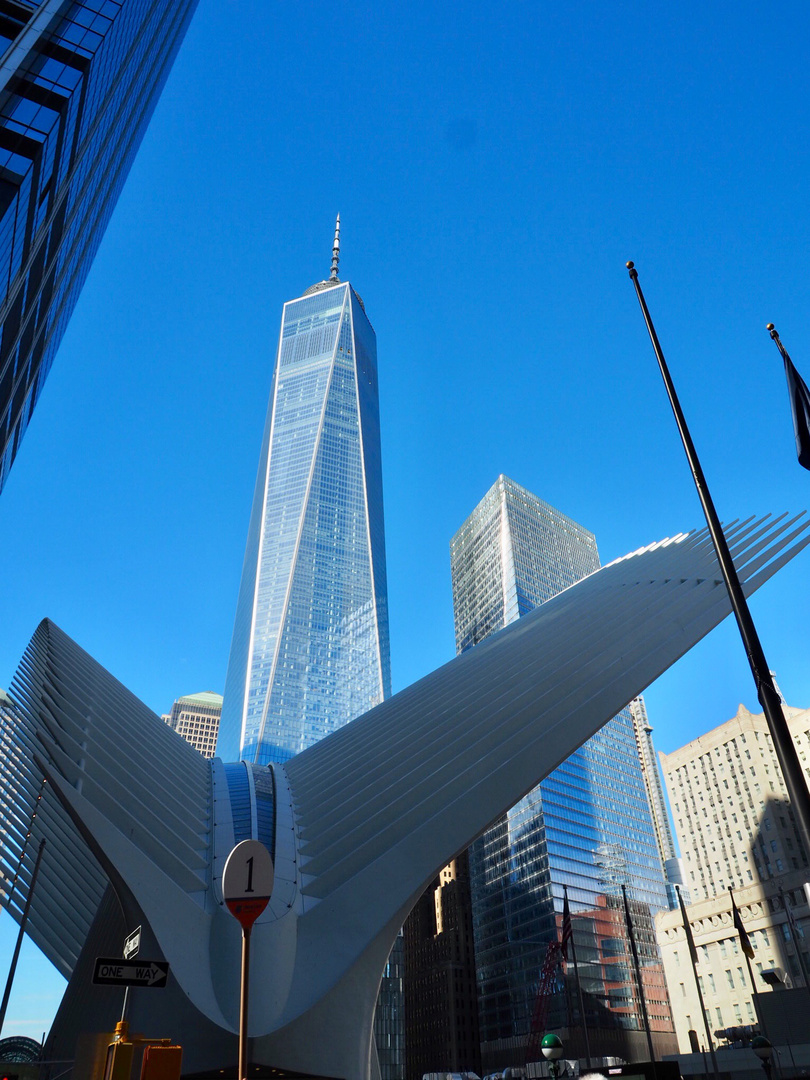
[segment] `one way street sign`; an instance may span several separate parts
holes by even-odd
[[[117,958],[97,958],[93,978],[93,984],[128,986],[150,988],[165,988],[169,969],[169,963],[165,961],[123,961]]]

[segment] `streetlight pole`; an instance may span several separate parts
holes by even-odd
[[[564,1048],[561,1039],[555,1033],[547,1033],[543,1038],[541,1042],[541,1052],[544,1058],[548,1063],[549,1072],[553,1080],[558,1080],[559,1074],[559,1059],[563,1056]]]
[[[766,1080],[771,1080],[772,1070],[772,1065],[771,1060],[773,1052],[773,1048],[768,1039],[763,1036],[756,1036],[751,1043],[751,1047],[756,1055],[760,1060],[766,1076]]]
[[[2,1031],[22,942],[26,927],[31,903],[46,842],[43,838],[40,843],[20,924],[18,934],[0,1009],[0,1034]]]

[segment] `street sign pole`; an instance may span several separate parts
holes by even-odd
[[[142,928],[140,925],[136,930],[125,939],[123,950],[123,955],[125,960],[133,959],[138,955]],[[127,1012],[129,997],[129,984],[124,989],[123,1003],[122,1007],[121,1022],[125,1022]]]
[[[272,890],[274,878],[274,870],[271,856],[266,847],[257,840],[245,840],[235,846],[228,857],[223,871],[222,886],[223,898],[231,914],[240,922],[242,930],[242,948],[238,1068],[238,1080],[247,1080],[249,989],[250,940],[253,924],[268,904]]]
[[[238,1074],[239,1080],[245,1080],[247,1073],[248,1008],[249,1004],[249,967],[251,927],[242,925],[242,953],[241,974],[240,1007],[239,1051]]]

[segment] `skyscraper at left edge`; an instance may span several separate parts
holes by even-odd
[[[217,750],[224,762],[241,758],[258,766],[286,761],[390,696],[390,659],[376,345],[376,337],[358,292],[338,278],[340,222],[338,215],[330,275],[284,305],[235,618]],[[374,1025],[382,1080],[397,1080],[402,1074],[401,938],[397,941],[382,982]]]
[[[2,0],[0,7],[0,213],[0,490],[5,482],[119,194],[197,4],[197,0],[24,0]]]

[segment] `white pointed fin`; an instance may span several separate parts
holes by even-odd
[[[538,782],[729,613],[729,603],[712,548],[704,531],[644,549],[600,570],[287,763],[299,830],[305,893],[318,899],[358,891],[357,902],[369,909],[359,896],[378,874],[391,895],[379,917],[384,920],[410,896],[447,861]],[[808,542],[808,522],[762,520],[731,528],[736,561],[756,587]]]

